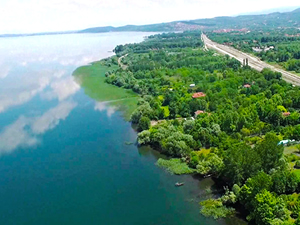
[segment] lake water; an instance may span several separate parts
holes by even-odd
[[[0,213],[0,224],[11,225],[133,225],[194,225],[237,224],[236,220],[216,221],[202,217],[199,213],[199,201],[211,195],[210,188],[213,182],[209,179],[201,181],[190,176],[172,176],[154,165],[160,154],[145,148],[139,149],[134,145],[126,145],[125,142],[135,142],[136,134],[129,123],[124,120],[120,112],[107,108],[102,104],[86,96],[78,84],[73,80],[72,73],[77,67],[112,55],[111,50],[118,44],[142,41],[146,33],[107,33],[105,34],[78,34],[9,38],[0,38]],[[185,186],[179,188],[173,187],[176,181],[185,182]]]

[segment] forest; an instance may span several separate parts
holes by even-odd
[[[280,73],[265,69],[259,73],[248,66],[242,66],[240,62],[227,56],[222,56],[213,51],[203,49],[199,32],[183,32],[185,33],[153,35],[140,44],[118,45],[114,51],[118,57],[125,55],[122,61],[126,68],[112,69],[105,74],[107,83],[136,92],[140,97],[136,110],[131,114],[131,122],[137,125],[139,145],[148,145],[174,159],[168,160],[159,160],[158,164],[169,168],[177,174],[188,173],[197,173],[204,177],[211,176],[226,188],[222,197],[201,202],[201,213],[216,218],[233,215],[235,209],[244,212],[246,219],[252,223],[260,225],[300,224],[300,156],[287,150],[287,146],[280,144],[280,140],[300,140],[300,88],[284,81]],[[252,32],[233,40],[231,34],[217,35],[211,34],[210,38],[219,42],[232,42],[236,44],[244,41],[257,40],[257,45],[275,45],[274,54],[283,48],[285,42],[295,44],[299,41],[299,37],[277,41],[275,35],[266,40],[263,34],[251,37]],[[117,65],[117,61],[114,57],[101,61],[108,66]],[[286,49],[292,59],[285,60],[297,60],[297,49],[293,47],[293,51]],[[296,144],[295,148],[300,150],[300,146]]]
[[[238,32],[234,31],[226,33],[209,32],[208,35],[212,40],[222,44],[228,45],[238,49],[245,52],[254,54],[264,61],[271,63],[275,63],[281,66],[285,69],[289,71],[294,71],[300,74],[300,30],[295,28],[286,28],[276,29],[266,28],[264,29],[255,29],[250,31],[244,32]]]

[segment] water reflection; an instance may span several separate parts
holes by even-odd
[[[77,103],[73,102],[62,102],[57,106],[51,109],[45,113],[40,117],[36,118],[33,122],[31,126],[32,132],[35,134],[41,134],[45,132],[50,129],[52,129],[56,126],[58,125],[60,120],[64,120],[77,105]]]
[[[38,141],[37,138],[31,135],[26,128],[26,127],[30,121],[31,120],[27,118],[22,116],[12,124],[4,128],[4,130],[0,135],[0,154],[6,153],[10,152],[18,147],[22,146],[24,147],[28,147],[36,145]]]
[[[123,33],[121,34],[85,34],[63,35],[39,36],[15,38],[2,38],[0,48],[0,154],[10,152],[18,148],[32,147],[38,145],[42,140],[42,135],[49,130],[55,128],[61,121],[66,119],[73,109],[80,103],[75,96],[80,91],[80,85],[74,81],[73,72],[77,67],[88,64],[92,62],[113,55],[111,51],[116,45],[124,43],[142,41],[143,33]],[[104,103],[97,102],[94,107],[95,110],[100,111],[106,110],[109,117],[113,115],[117,107],[111,107]]]
[[[10,70],[11,69],[7,66],[3,66],[0,71],[0,79],[5,79],[3,78],[7,77],[8,74]]]
[[[30,117],[21,116],[13,123],[5,127],[2,133],[0,133],[0,154],[10,152],[19,147],[30,147],[34,146],[39,143],[38,135],[42,134],[49,130],[54,128],[58,125],[61,120],[65,120],[70,113],[77,105],[75,102],[68,101],[70,102],[62,102],[55,107],[45,112],[42,116],[34,118]]]
[[[27,76],[23,74],[19,75],[20,74],[13,75],[12,79],[8,76],[2,80],[1,84],[0,95],[0,113],[4,112],[4,111],[13,106],[24,104],[30,100],[36,95],[44,90],[48,86],[50,82],[51,76],[50,74],[46,74],[42,75],[39,73],[33,73]]]
[[[45,92],[41,94],[41,97],[45,99],[50,100],[57,98],[58,98],[59,101],[62,101],[75,94],[80,88],[80,86],[74,81],[73,77],[67,77],[67,78],[53,82],[50,85],[50,86],[52,90],[50,91]]]
[[[107,113],[107,116],[110,117],[116,112],[117,108],[118,107],[111,106],[107,106],[109,105],[105,102],[96,102],[95,105],[94,109],[101,112],[104,111],[108,112]]]

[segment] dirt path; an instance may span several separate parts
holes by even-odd
[[[248,65],[253,68],[259,71],[260,71],[265,68],[269,68],[274,71],[282,73],[283,78],[288,82],[296,85],[300,86],[300,77],[292,73],[288,72],[284,70],[271,65],[262,61],[258,58],[240,51],[231,47],[219,44],[208,39],[206,35],[202,34],[202,39],[204,42],[205,48],[207,48],[214,49],[223,54],[227,54],[231,57],[235,58],[242,63],[244,59],[248,58]]]
[[[123,58],[127,56],[129,54],[124,54],[126,55],[122,56],[118,59],[118,63],[120,67],[124,70],[126,70],[128,66],[123,64],[122,62],[121,62]]]

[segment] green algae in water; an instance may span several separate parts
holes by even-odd
[[[80,67],[76,69],[73,73],[76,81],[84,90],[85,94],[99,102],[122,111],[124,116],[126,120],[129,120],[131,114],[137,106],[138,95],[131,90],[129,90],[112,85],[105,82],[105,73],[119,68],[117,65],[107,66],[101,61],[98,61],[85,66]]]
[[[179,175],[184,174],[190,174],[195,172],[195,170],[189,167],[188,166],[187,164],[181,161],[181,159],[176,159],[176,158],[168,160],[160,158],[157,162],[156,165],[162,168],[165,168],[168,172]]]

